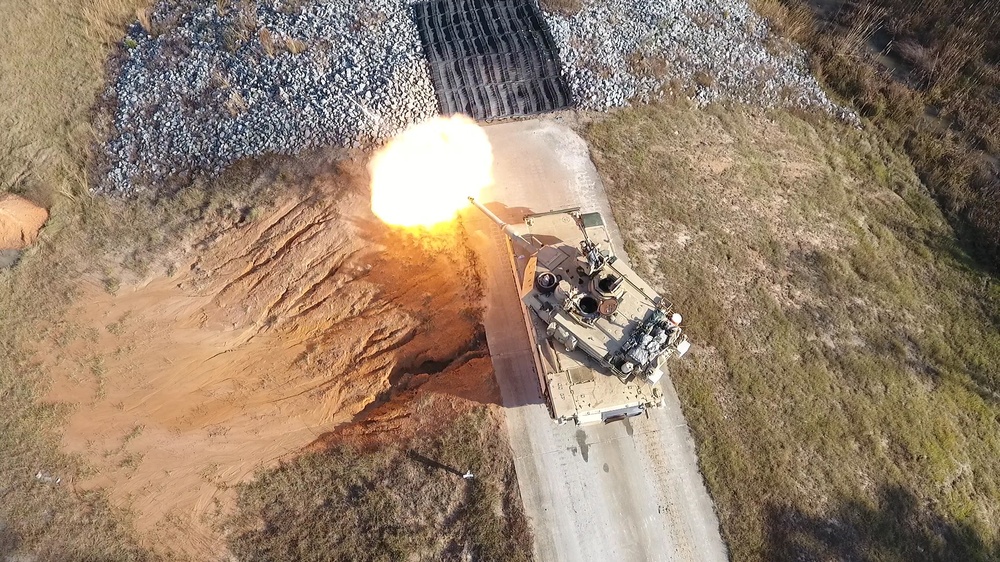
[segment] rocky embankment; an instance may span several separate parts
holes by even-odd
[[[287,155],[318,146],[361,146],[376,143],[438,112],[433,89],[407,0],[241,1],[200,5],[165,3],[129,30],[104,99],[108,127],[98,191],[126,194],[172,179],[180,180],[197,173],[213,174],[240,159],[274,153]],[[774,55],[768,25],[741,0],[591,0],[578,15],[545,14],[558,46],[564,72],[579,107],[600,110],[655,98],[664,88],[678,86],[701,104],[727,99],[764,106],[791,105],[844,113],[827,99],[804,65],[804,54],[791,48]]]
[[[290,154],[316,146],[355,145],[390,137],[412,123],[436,114],[436,102],[416,30],[402,1],[370,0],[364,2],[324,1],[292,2],[237,2],[225,9],[212,2],[199,7],[161,7],[153,14],[148,27],[133,24],[124,41],[122,62],[107,94],[113,113],[113,134],[107,145],[108,177],[101,190],[128,193],[140,186],[192,171],[213,173],[240,159],[269,153]]]
[[[545,14],[558,47],[565,76],[578,103],[587,109],[603,110],[637,101],[647,102],[661,94],[665,87],[686,90],[699,105],[726,100],[768,107],[789,106],[800,108],[819,108],[850,119],[848,114],[830,101],[808,70],[804,53],[773,35],[766,22],[743,0],[603,0],[584,2],[584,9],[573,15]]]

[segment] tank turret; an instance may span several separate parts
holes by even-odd
[[[625,263],[614,255],[608,231],[600,214],[571,209],[528,215],[523,224],[509,225],[471,197],[469,201],[498,226],[511,241],[516,259],[511,261],[536,346],[548,397],[554,416],[561,420],[574,419],[579,423],[619,418],[662,404],[661,378],[668,371],[667,362],[672,358],[683,356],[690,346],[680,326],[680,315],[675,313],[670,302],[658,294]]]

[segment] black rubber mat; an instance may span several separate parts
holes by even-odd
[[[529,0],[435,0],[412,5],[413,14],[430,67],[441,114],[464,113],[478,120],[485,120],[528,115],[564,108],[572,105],[569,89],[561,76],[556,48],[546,25],[534,3]]]

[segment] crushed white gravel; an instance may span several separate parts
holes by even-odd
[[[199,174],[215,174],[240,159],[274,153],[289,154],[320,146],[366,146],[381,141],[437,113],[437,104],[416,28],[407,5],[414,0],[271,0],[236,2],[221,14],[216,4],[163,3],[152,15],[152,35],[135,23],[123,41],[123,52],[104,98],[111,114],[110,138],[103,144],[107,174],[96,182],[98,191],[127,194],[164,181]],[[699,105],[727,99],[767,107],[780,105],[822,109],[851,120],[856,117],[831,103],[808,71],[801,50],[778,56],[768,51],[769,27],[743,0],[589,0],[581,12],[569,17],[546,13],[575,102],[582,108],[601,110],[651,100],[668,85],[680,83]]]

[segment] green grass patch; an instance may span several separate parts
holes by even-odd
[[[633,258],[683,313],[694,350],[672,369],[672,377],[697,440],[701,466],[717,506],[734,560],[992,560],[1000,556],[996,519],[1000,514],[1000,378],[1000,285],[975,267],[908,161],[877,135],[811,116],[716,107],[701,111],[683,104],[659,104],[621,111],[591,123],[586,132],[602,175],[609,179],[609,197]]]

